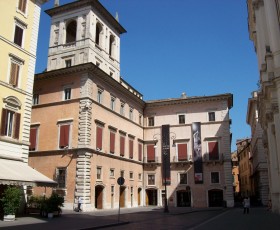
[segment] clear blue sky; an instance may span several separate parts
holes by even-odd
[[[233,108],[229,111],[232,119],[231,131],[233,135],[232,144],[232,151],[236,149],[235,143],[237,139],[251,136],[249,127],[246,123],[247,103],[252,91],[256,90],[259,77],[256,54],[252,43],[249,39],[247,19],[247,11],[246,0],[110,0],[99,0],[113,16],[118,12],[120,24],[128,31],[121,36],[121,76],[144,96],[144,100],[172,98],[178,98],[183,91],[189,96],[199,96],[232,93],[234,98]],[[46,68],[50,29],[50,17],[43,11],[53,7],[55,0],[51,0],[42,7],[38,44],[36,73],[42,72]],[[74,1],[72,0],[60,0],[60,5]]]

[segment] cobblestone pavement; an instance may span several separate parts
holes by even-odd
[[[0,228],[10,229],[39,230],[51,229],[52,230],[60,229],[75,230],[79,229],[83,230],[98,229],[120,229],[124,230],[129,229],[149,229],[154,228],[158,230],[171,229],[209,230],[213,229],[218,230],[220,229],[225,230],[240,230],[244,229],[249,230],[251,229],[280,230],[280,216],[267,211],[265,208],[250,208],[250,214],[244,214],[241,208],[226,209],[216,208],[201,209],[181,208],[169,208],[170,213],[164,213],[162,208],[152,207],[141,207],[139,208],[125,208],[120,210],[121,215],[118,217],[118,209],[114,209],[83,213],[78,213],[71,211],[64,211],[61,217],[56,217],[52,219],[42,218],[38,216],[33,216],[19,217],[13,222],[8,222],[0,221]]]

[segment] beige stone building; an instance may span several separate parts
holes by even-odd
[[[240,194],[240,190],[239,173],[239,163],[238,158],[237,151],[235,151],[231,154],[232,166],[233,183],[234,196],[235,200],[235,201],[239,199]]]
[[[8,185],[20,186],[26,190],[26,186],[51,186],[56,184],[55,182],[28,166],[29,140],[32,100],[33,85],[36,57],[36,52],[41,6],[46,0],[11,0],[9,1],[0,1],[0,18],[1,22],[0,33],[0,95],[0,198],[2,193]],[[2,207],[0,207],[0,212],[2,211]]]
[[[260,86],[257,97],[258,99],[259,122],[263,131],[263,142],[268,160],[269,188],[272,204],[272,208],[273,212],[280,213],[280,177],[279,173],[280,161],[280,117],[279,113],[280,93],[279,81],[280,77],[280,29],[279,25],[280,21],[280,4],[279,0],[271,1],[273,0],[247,0],[248,10],[248,19],[250,38],[254,44],[258,60],[258,67],[260,75]]]
[[[144,101],[140,93],[120,77],[120,35],[127,32],[112,15],[96,0],[82,0],[55,7],[46,11],[51,16],[51,31],[47,71],[36,75],[34,86],[34,96],[37,100],[32,108],[31,139],[29,164],[47,176],[52,178],[58,182],[58,187],[54,190],[65,197],[65,208],[72,209],[77,205],[77,197],[82,197],[83,202],[82,209],[86,211],[101,209],[117,208],[120,200],[120,207],[134,207],[150,205],[163,206],[166,197],[169,206],[213,207],[226,205],[231,208],[234,204],[233,198],[230,145],[231,141],[229,112],[232,106],[233,98],[232,94],[226,94],[198,97],[187,97],[184,93],[177,98],[148,101]],[[120,186],[116,180],[120,177],[125,178],[124,184]],[[45,189],[34,189],[33,194],[42,194]],[[46,189],[48,195],[54,189]]]

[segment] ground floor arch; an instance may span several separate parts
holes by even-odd
[[[156,206],[158,205],[158,201],[157,196],[158,190],[156,189],[146,189],[146,206],[152,205]]]
[[[177,207],[190,207],[191,205],[191,191],[183,190],[179,190],[176,192],[177,200]]]
[[[213,189],[208,191],[208,206],[211,207],[222,207],[223,205],[223,190],[219,189]]]

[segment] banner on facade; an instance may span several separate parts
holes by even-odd
[[[170,185],[171,183],[170,163],[170,126],[168,125],[162,125],[162,137],[161,135],[162,143],[162,176],[163,184],[164,186],[166,181],[166,185]]]
[[[199,122],[194,122],[192,125],[192,134],[193,148],[193,152],[194,170],[194,176],[195,184],[202,184],[203,182],[203,164],[202,159],[201,140],[201,123]]]

